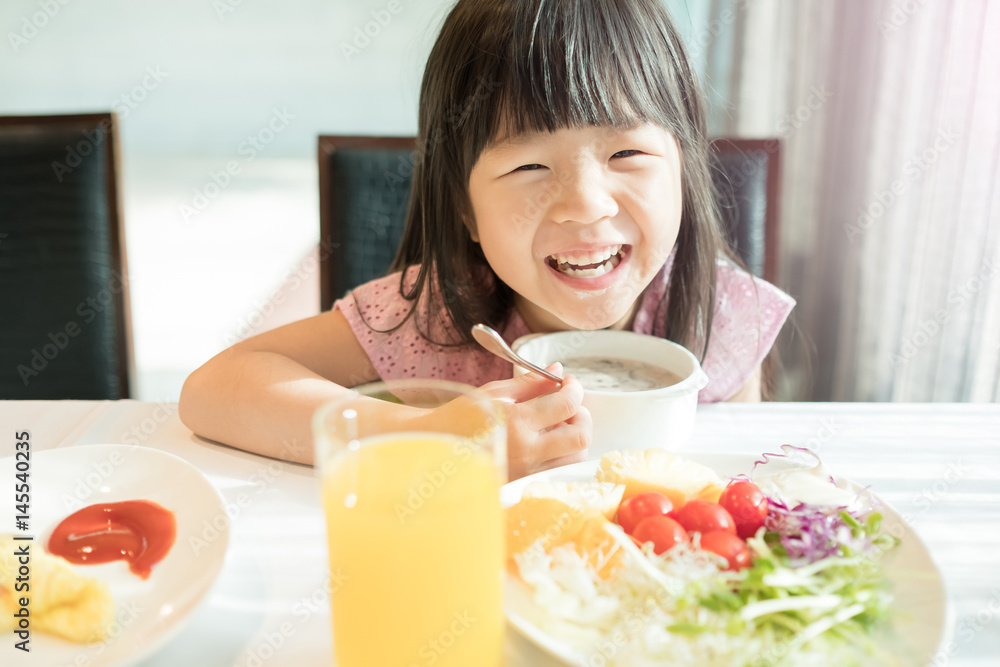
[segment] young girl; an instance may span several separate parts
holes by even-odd
[[[390,275],[357,288],[323,314],[245,340],[211,359],[187,379],[180,400],[180,418],[197,434],[255,452],[302,462],[312,461],[311,415],[322,403],[344,395],[349,387],[383,378],[432,377],[470,383],[508,401],[510,477],[585,459],[592,426],[579,382],[569,376],[560,388],[532,373],[513,380],[510,365],[480,349],[471,339],[470,326],[480,321],[495,327],[509,343],[523,334],[573,329],[626,329],[679,341],[699,356],[710,379],[699,400],[761,400],[761,365],[794,302],[779,290],[741,270],[722,238],[712,192],[702,100],[683,45],[660,0],[460,0],[448,16],[427,63],[420,94],[418,152],[404,237]]]

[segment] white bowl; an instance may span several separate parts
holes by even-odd
[[[680,382],[663,388],[638,391],[607,391],[585,390],[583,404],[591,412],[594,428],[590,456],[597,457],[616,449],[657,447],[672,450],[680,449],[689,439],[693,431],[699,392],[709,381],[695,356],[683,346],[662,338],[625,331],[595,330],[591,331],[571,331],[523,336],[514,342],[512,348],[526,359],[544,367],[554,362],[579,357],[595,357],[634,360],[661,367],[683,378]],[[525,370],[515,365],[514,375],[523,375]]]

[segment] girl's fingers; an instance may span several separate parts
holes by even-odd
[[[592,421],[589,411],[582,406],[583,389],[578,380],[570,375],[558,387],[549,380],[533,374],[526,374],[509,380],[493,382],[482,386],[483,391],[495,399],[510,403],[508,407],[508,465],[510,477],[515,479],[524,475],[565,464],[586,460],[592,434]],[[547,367],[551,372],[562,375],[561,364],[556,363]]]
[[[543,433],[538,434],[532,449],[532,459],[536,462],[555,461],[568,457],[576,457],[585,460],[591,443],[592,433],[592,422],[588,409],[580,407],[577,413],[567,421],[558,425]]]
[[[493,398],[504,399],[511,399],[518,403],[530,400],[544,394],[553,392],[557,390],[557,386],[550,380],[531,372],[510,379],[491,382],[482,386],[482,390]],[[561,377],[563,373],[562,365],[556,361],[545,369]]]
[[[532,429],[512,415],[508,423],[508,467],[510,478],[514,479],[554,466],[586,459],[592,435],[592,421],[589,411],[581,406],[570,419],[542,432]]]
[[[517,404],[513,408],[518,418],[530,429],[541,431],[551,428],[571,419],[581,407],[584,392],[582,386],[574,377],[570,376],[564,380],[560,389]]]

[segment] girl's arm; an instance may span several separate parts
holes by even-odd
[[[322,404],[345,395],[350,387],[380,379],[342,313],[331,311],[260,334],[241,342],[213,357],[188,377],[182,389],[179,407],[180,420],[198,435],[262,455],[303,463],[313,463],[312,415]],[[508,401],[508,449],[509,473],[512,478],[549,467],[585,459],[591,432],[590,414],[581,405],[584,390],[575,379],[568,379],[557,392],[550,381],[530,375],[489,383],[484,388],[491,396]],[[386,418],[394,418],[393,410],[401,420],[410,417],[409,408],[377,400],[378,409],[386,411]]]
[[[379,379],[376,372],[343,315],[338,311],[330,311],[261,334],[241,342],[215,356],[189,376],[182,389],[179,406],[180,420],[198,435],[255,453],[302,463],[313,461],[312,414],[323,404],[346,394],[346,388]]]

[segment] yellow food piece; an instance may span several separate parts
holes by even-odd
[[[581,530],[588,517],[598,515],[595,510],[581,511],[555,498],[535,498],[529,497],[506,509],[508,555],[512,556],[523,552],[537,543],[546,552],[555,547],[573,540]]]
[[[104,640],[114,619],[115,609],[114,601],[106,584],[96,579],[83,577],[76,573],[66,560],[46,553],[39,542],[14,541],[10,535],[0,535],[0,634],[16,630],[17,619],[12,616],[20,608],[19,597],[30,597],[29,605],[31,629],[79,643],[90,643]],[[30,591],[16,591],[15,586],[21,564],[15,552],[25,544],[29,545]]]
[[[623,485],[607,483],[572,481],[536,481],[528,485],[523,491],[522,498],[553,498],[559,500],[584,513],[592,509],[602,514],[609,519],[613,518],[622,499],[625,489]]]
[[[724,481],[711,469],[662,449],[651,448],[644,450],[626,450],[610,452],[602,457],[596,477],[598,481],[625,485],[623,501],[641,493],[655,491],[663,494],[672,502],[675,508],[679,508],[693,498],[717,501],[724,487]]]
[[[598,515],[587,519],[573,542],[577,553],[584,557],[601,578],[608,579],[624,564],[624,552],[618,543],[604,528],[610,523],[602,516]]]
[[[575,492],[566,497],[575,505],[553,497],[523,497],[520,502],[506,510],[508,533],[507,541],[508,555],[508,567],[514,574],[518,571],[514,556],[533,549],[546,553],[556,547],[570,543],[579,554],[584,557],[595,571],[604,578],[611,576],[622,564],[622,553],[614,539],[604,528],[609,522],[605,515],[609,511],[613,514],[617,507],[617,502],[608,510],[610,499],[618,499],[625,488],[609,484],[607,488],[602,488],[601,502],[592,505],[586,504]],[[559,493],[567,490],[558,486],[554,488],[536,487],[531,493]],[[595,498],[588,494],[587,499]]]

